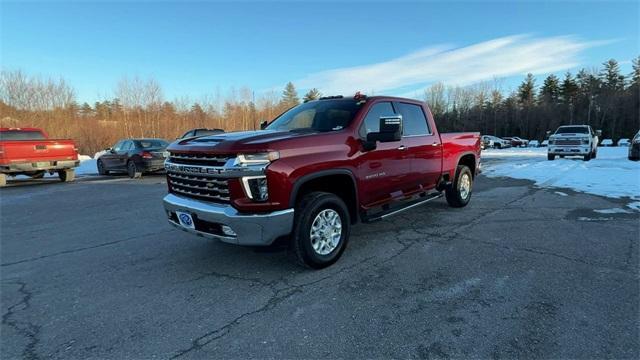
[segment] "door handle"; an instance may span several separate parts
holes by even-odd
[[[402,145],[397,148],[397,149],[403,151],[409,149],[404,145]]]
[[[430,145],[432,146],[439,146],[439,143],[435,142]]]

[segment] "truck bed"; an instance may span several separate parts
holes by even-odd
[[[476,158],[476,174],[479,170],[480,154],[481,151],[480,146],[480,133],[476,132],[458,132],[454,133],[441,133],[440,135],[443,146],[443,173],[449,172],[450,179],[453,179],[456,167],[460,158],[465,155],[474,154]]]

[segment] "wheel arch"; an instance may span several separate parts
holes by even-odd
[[[357,222],[358,218],[358,197],[355,177],[352,171],[348,169],[329,169],[315,172],[302,176],[294,182],[289,202],[290,207],[294,207],[299,199],[306,194],[313,191],[321,191],[333,193],[341,198],[347,206],[351,219],[351,223]],[[344,186],[346,182],[349,186]]]

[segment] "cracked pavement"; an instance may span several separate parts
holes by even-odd
[[[592,210],[624,207],[625,201],[565,191],[570,196],[560,196],[552,190],[535,188],[529,181],[478,177],[470,205],[462,209],[449,208],[443,198],[380,222],[354,226],[347,251],[336,265],[320,271],[304,270],[293,263],[283,245],[262,249],[233,246],[192,236],[167,225],[161,202],[166,190],[163,177],[147,177],[141,180],[85,180],[69,184],[49,183],[14,186],[0,191],[1,298],[2,302],[1,351],[2,359],[79,358],[412,358],[640,358],[639,313],[640,293],[639,270],[640,214],[599,214]]]

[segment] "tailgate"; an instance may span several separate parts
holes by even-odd
[[[75,143],[71,140],[17,140],[15,141],[4,141],[0,142],[0,164],[21,163],[26,163],[44,161],[67,160],[77,160],[77,151],[75,147]]]

